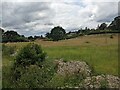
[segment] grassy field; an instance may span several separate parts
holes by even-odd
[[[115,37],[111,39],[109,34],[107,35],[96,35],[84,36],[72,39],[59,41],[58,42],[48,41],[36,40],[35,43],[40,44],[45,52],[47,53],[47,60],[51,60],[62,59],[66,61],[75,60],[82,61],[86,61],[94,70],[96,74],[102,74],[100,73],[107,74],[118,75],[118,35],[116,34],[112,37]],[[13,61],[13,57],[11,57],[3,56],[3,65],[8,66],[10,66],[11,65]],[[24,42],[26,43],[7,43],[7,45],[14,46],[19,50],[22,47],[28,43],[29,42]]]
[[[44,87],[49,87],[52,85],[54,86],[52,87],[59,86],[64,86],[65,84],[64,78],[54,75],[55,70],[54,69],[55,65],[53,64],[54,60],[58,59],[56,60],[62,59],[65,61],[75,60],[80,61],[84,61],[88,63],[89,65],[93,70],[95,75],[100,74],[106,74],[117,75],[118,77],[118,34],[114,34],[112,39],[111,37],[110,39],[110,34],[106,34],[108,35],[94,35],[84,36],[72,39],[66,40],[62,40],[57,42],[49,41],[37,40],[33,42],[41,45],[42,49],[47,53],[47,58],[43,65],[47,68],[44,69],[44,71],[39,71],[39,69],[35,67],[34,68],[30,68],[30,71],[26,72],[29,74],[23,74],[23,78],[22,76],[21,79],[22,81],[17,82],[17,85],[16,82],[12,82],[11,77],[11,67],[13,67],[14,61],[15,56],[10,56],[9,54],[4,52],[2,56],[3,76],[3,85],[4,89],[6,86],[7,88],[12,87],[31,87],[31,86],[23,86],[27,84],[25,82],[36,82],[32,84],[32,88],[33,87],[43,87],[38,83],[44,83]],[[9,51],[9,48],[4,50],[8,50],[5,52],[10,52],[14,49],[18,51],[23,47],[29,43],[31,42],[20,42],[18,43],[7,43],[4,45],[11,47]],[[38,82],[33,79],[36,78],[36,73],[33,72],[37,72],[38,80],[40,80],[43,82],[36,83]],[[44,77],[47,77],[47,79],[45,78],[39,78],[41,77],[41,73],[39,72],[42,72]],[[32,81],[26,81],[30,79]],[[47,71],[49,67],[49,69],[51,70]],[[49,82],[47,81],[51,80],[51,82]],[[60,81],[56,81],[56,79],[58,80]],[[77,80],[76,83],[77,81],[79,85],[79,83]],[[15,84],[15,85],[12,84],[16,83]],[[31,83],[30,84],[27,85],[31,85]],[[25,75],[30,75],[28,76]],[[32,73],[31,71],[32,69]],[[46,82],[48,83],[45,83]],[[69,82],[68,83],[69,85]],[[21,85],[18,85],[19,84]],[[39,86],[36,86],[37,85]]]

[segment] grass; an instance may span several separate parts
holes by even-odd
[[[43,41],[39,40],[35,41],[35,43],[40,44],[44,50],[47,54],[49,59],[47,60],[51,60],[62,59],[68,61],[73,60],[77,60],[86,61],[89,65],[93,67],[96,73],[102,73],[109,74],[118,75],[118,35],[113,35],[113,37],[115,38],[111,39],[109,34],[107,35],[95,35],[79,37],[74,39],[64,40],[57,42],[47,41]],[[6,45],[15,46],[19,49],[25,45],[29,43],[27,42],[23,43],[9,43]],[[3,65],[6,65],[6,63],[11,63],[11,60],[9,57],[10,60],[4,60],[5,59],[7,58],[3,57],[3,61]],[[86,43],[86,41],[88,42],[90,43]]]
[[[89,65],[93,67],[97,74],[98,73],[102,73],[109,74],[118,75],[118,58],[117,58],[118,56],[117,49],[115,45],[111,46],[108,46],[110,47],[106,46],[102,47],[98,46],[97,47],[87,46],[76,46],[78,47],[70,46],[72,47],[65,46],[53,47],[55,48],[51,47],[43,49],[47,52],[49,58],[53,59],[54,60],[58,58],[59,59],[61,58],[67,61],[73,60],[77,60],[86,61]]]

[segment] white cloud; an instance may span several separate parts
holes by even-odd
[[[77,29],[82,27],[82,28],[86,27],[93,28],[97,27],[97,25],[103,23],[101,22],[111,23],[109,22],[113,20],[114,16],[115,18],[118,14],[118,3],[116,2],[92,2],[95,0],[81,0],[81,2],[77,0],[69,0],[71,1],[64,0],[60,0],[60,2],[55,2],[57,1],[51,0],[53,1],[48,3],[38,2],[31,2],[31,3],[20,1],[22,2],[4,2],[3,5],[3,14],[2,12],[3,18],[2,16],[3,22],[3,27],[7,29],[10,29],[17,30],[19,33],[27,35],[33,35],[37,34],[38,35],[42,33],[43,34],[50,31],[52,27],[59,25],[66,29],[66,30],[70,30]]]
[[[66,28],[72,27],[76,28],[75,27],[79,28],[80,26],[82,27],[86,27],[86,26],[90,28],[94,28],[99,24],[103,22],[109,23],[115,16],[117,16],[118,7],[117,5],[119,4],[115,3],[110,3],[110,2],[108,3],[104,2],[106,3],[101,2],[97,3],[99,2],[93,2],[88,4],[87,2],[84,2],[80,4],[71,3],[73,4],[69,3],[53,3],[52,6],[53,8],[56,12],[56,14],[53,20],[53,23],[56,23],[56,25],[60,25]]]

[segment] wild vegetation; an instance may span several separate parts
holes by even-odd
[[[120,18],[119,16],[114,19],[114,20],[108,27],[107,24],[103,23],[96,29],[91,29],[87,28],[72,32],[66,32],[62,27],[58,26],[53,28],[50,33],[47,33],[45,37],[41,36],[34,36],[25,37],[24,35],[20,35],[15,31],[6,31],[6,32],[2,29],[1,28],[1,33],[3,37],[2,44],[1,42],[2,48],[2,80],[3,88],[41,88],[48,87],[55,88],[53,87],[60,88],[64,87],[63,88],[67,87],[68,88],[72,88],[76,87],[83,88],[87,87],[90,88],[118,88],[120,80],[119,76],[118,61],[118,42],[119,36],[118,38],[120,27],[119,22]]]
[[[112,34],[113,38],[109,38],[111,37],[111,34],[103,34],[99,35],[94,35],[84,36],[73,39],[66,40],[62,40],[58,42],[50,41],[38,40],[34,41],[35,45],[41,45],[43,51],[47,53],[46,59],[41,62],[40,60],[40,64],[31,64],[25,69],[21,67],[17,67],[15,71],[13,68],[14,64],[16,61],[16,57],[18,56],[22,49],[20,48],[27,48],[27,47],[32,44],[29,44],[30,42],[9,43],[3,44],[3,87],[6,88],[32,88],[51,87],[75,87],[80,86],[80,83],[82,83],[83,77],[79,75],[71,75],[67,77],[61,77],[61,75],[57,74],[58,67],[56,65],[55,60],[60,60],[61,58],[64,62],[75,61],[83,61],[87,63],[90,67],[92,70],[93,75],[97,75],[104,74],[104,75],[108,74],[112,75],[119,76],[118,71],[118,51],[117,53],[118,47],[118,34]],[[35,54],[31,52],[28,50],[30,52],[24,51],[28,53],[26,53],[24,54],[30,53],[29,57],[33,56]],[[18,79],[16,81],[15,77],[16,75]],[[12,73],[16,71],[18,72],[16,73]],[[33,51],[35,50],[33,47]],[[105,86],[103,85],[102,85],[103,87]]]

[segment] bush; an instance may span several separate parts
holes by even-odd
[[[111,40],[113,37],[113,35],[110,35]]]
[[[87,43],[91,43],[88,41],[84,42]]]
[[[8,80],[10,77],[9,83],[8,81],[8,85],[10,83],[9,87],[12,88],[35,88],[50,87],[48,86],[52,84],[51,83],[50,81],[54,75],[54,73],[57,71],[54,69],[55,65],[52,61],[45,61],[43,62],[42,63],[42,68],[37,65],[30,65],[30,66],[26,68],[22,67],[16,67],[16,68],[11,70],[9,78],[4,78]],[[5,83],[7,82],[3,81],[4,83],[4,85],[6,85]]]
[[[39,45],[32,43],[29,44],[22,48],[16,57],[15,62],[16,60],[15,65],[20,66],[26,67],[27,66],[31,65],[38,64],[43,61],[45,60],[46,53],[44,53]]]

